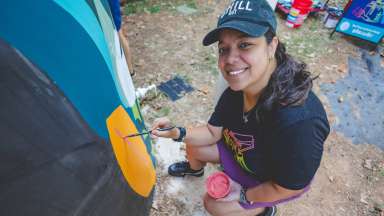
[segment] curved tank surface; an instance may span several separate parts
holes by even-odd
[[[107,0],[72,1],[66,0],[46,0],[21,2],[6,0],[1,2],[0,13],[0,153],[0,214],[9,216],[28,215],[50,216],[59,215],[148,215],[151,204],[155,182],[154,159],[151,153],[151,141],[148,135],[131,138],[126,138],[127,134],[144,131],[145,127],[135,95],[135,91],[113,21]]]

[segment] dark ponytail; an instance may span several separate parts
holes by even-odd
[[[256,115],[261,117],[260,112],[270,111],[279,107],[290,106],[294,106],[303,104],[312,88],[312,78],[310,73],[306,69],[306,64],[296,60],[288,54],[286,52],[285,46],[279,41],[275,54],[275,57],[277,62],[277,66],[275,70],[272,74],[268,84],[261,94]],[[270,44],[275,35],[271,30],[264,34],[268,44]]]

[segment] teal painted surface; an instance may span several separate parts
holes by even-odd
[[[107,45],[106,46],[104,35],[96,17],[94,15],[88,4],[84,1],[76,1],[76,4],[74,4],[73,0],[54,0],[54,2],[64,9],[68,13],[77,21],[88,34],[88,35],[93,41],[104,58],[105,62],[110,70],[112,70],[111,58],[110,57]]]
[[[115,43],[113,36],[117,33],[115,27],[111,18],[108,14],[109,9],[108,6],[108,2],[105,0],[95,0],[94,5],[97,11],[96,14],[93,14],[92,10],[85,1],[79,1],[75,2],[71,0],[54,0],[59,5],[71,15],[84,29],[95,43],[98,48],[103,56],[105,61],[109,68],[113,79],[122,104],[127,108],[129,103],[124,95],[123,91],[120,85],[119,79],[116,74],[117,67],[115,59],[119,57],[116,56]],[[100,18],[99,20],[94,16],[99,14]],[[84,8],[88,8],[91,10],[84,10]]]
[[[12,0],[4,0],[0,9],[0,37],[22,52],[26,57],[41,69],[54,81],[93,129],[102,137],[108,138],[108,132],[105,123],[106,119],[115,108],[121,104],[124,99],[119,92],[119,86],[116,74],[116,67],[110,57],[114,56],[106,40],[103,30],[91,9],[85,1],[58,0],[54,1],[49,0],[27,1],[21,4]],[[147,137],[142,137],[153,160],[155,161],[151,151],[151,138]],[[132,109],[139,109],[136,101],[133,107],[124,106],[131,118],[135,119]],[[139,131],[146,130],[141,114],[140,121],[136,120],[135,123]],[[27,16],[19,16],[23,13]],[[102,2],[105,7],[105,1]]]
[[[108,137],[105,121],[110,114],[121,102],[111,75],[112,68],[107,45],[99,24],[87,4],[80,1],[72,2],[75,7],[69,7],[70,1],[62,1],[62,5],[66,6],[66,11],[52,0],[26,1],[22,3],[11,0],[4,0],[0,9],[0,37],[22,52],[30,60],[51,77],[70,100],[93,129],[104,138]],[[67,10],[77,14],[76,19]]]

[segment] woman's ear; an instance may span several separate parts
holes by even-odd
[[[277,36],[273,37],[272,41],[268,44],[268,48],[269,56],[270,59],[274,58],[275,54],[279,41],[277,37],[275,37]]]

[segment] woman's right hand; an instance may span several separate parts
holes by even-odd
[[[156,129],[163,128],[172,127],[174,126],[169,119],[165,117],[162,117],[160,118],[155,119],[152,125],[151,130],[152,130],[151,135],[152,138],[161,137],[176,139],[180,136],[178,127],[177,129],[176,127],[170,130],[162,131]]]

